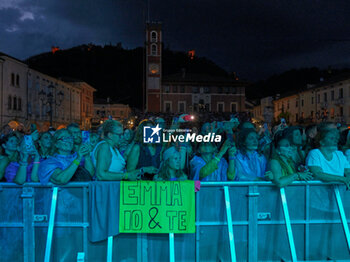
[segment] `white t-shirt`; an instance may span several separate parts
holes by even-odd
[[[331,161],[328,161],[323,155],[319,149],[314,149],[309,152],[309,153],[306,160],[306,165],[309,166],[316,166],[321,168],[324,173],[333,175],[344,176],[344,169],[346,168],[350,168],[350,164],[345,156],[341,151],[337,151],[333,152],[333,157]]]

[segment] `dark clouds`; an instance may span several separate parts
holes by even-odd
[[[350,66],[350,16],[350,2],[337,0],[329,1],[314,0],[302,1],[271,0],[267,1],[245,0],[238,1],[230,0],[179,0],[175,1],[165,0],[150,0],[150,20],[163,21],[163,38],[165,45],[175,50],[185,50],[195,49],[197,55],[208,57],[228,71],[236,71],[243,77],[254,80],[293,68],[309,66],[327,67],[328,65],[339,66]],[[22,59],[41,52],[49,51],[52,45],[68,48],[79,44],[92,42],[98,44],[122,42],[124,47],[133,48],[144,45],[144,21],[147,17],[147,0],[141,0],[24,0],[0,0],[0,51]]]

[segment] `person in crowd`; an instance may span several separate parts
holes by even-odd
[[[123,132],[123,127],[121,123],[115,120],[108,120],[104,122],[102,130],[103,138],[96,146],[92,153],[92,158],[94,163],[96,167],[96,178],[99,180],[111,181],[116,180],[136,180],[140,179],[142,174],[144,170],[137,169],[130,171],[126,172],[126,162],[125,160],[119,151],[118,147],[119,148],[122,142],[124,133]],[[146,168],[146,171],[151,171]]]
[[[256,128],[254,124],[248,121],[243,121],[245,122],[240,123],[237,128],[238,128],[238,131],[240,131],[244,129],[253,129],[255,130]]]
[[[70,132],[66,129],[61,129],[56,131],[53,137],[53,155],[48,157],[47,159],[40,163],[38,176],[41,183],[46,184],[50,182],[57,184],[65,184],[69,182],[72,178],[77,170],[83,157],[90,154],[91,148],[89,144],[83,144],[79,147],[77,152],[74,152],[74,141],[73,137]],[[85,167],[88,172],[91,177],[94,171],[92,166],[89,161],[85,161]]]
[[[210,181],[221,181],[234,180],[236,174],[234,157],[237,151],[235,146],[233,142],[226,140],[220,149],[221,150],[217,153],[217,149],[215,145],[209,142],[200,144],[198,149],[200,156],[195,156],[190,162],[191,172],[193,180]],[[223,158],[224,154],[228,151],[229,158],[229,163]]]
[[[23,136],[17,147],[18,152],[17,157],[17,161],[11,161],[6,168],[5,173],[5,177],[8,182],[14,182],[21,185],[27,182],[39,182],[38,175],[38,169],[40,162],[40,156],[34,144],[32,144],[29,148],[26,144]]]
[[[309,151],[316,148],[316,144],[315,140],[317,133],[317,125],[313,124],[308,126],[305,129],[306,140],[304,145],[303,149],[306,155],[307,155]]]
[[[302,147],[303,144],[302,135],[301,129],[297,126],[291,126],[284,130],[283,134],[289,141],[291,146],[292,154],[292,158],[294,162],[296,167],[299,167],[300,165],[304,165],[305,161],[306,154]]]
[[[76,123],[72,123],[67,126],[67,130],[69,131],[73,138],[74,144],[74,146],[73,151],[76,152],[78,151],[80,146],[82,142],[82,133],[80,128],[78,124]]]
[[[247,128],[249,129],[241,129],[238,134],[238,146],[239,150],[235,157],[236,175],[236,180],[241,181],[252,181],[262,179],[264,179],[267,166],[267,161],[264,155],[259,154],[257,150],[258,148],[258,136],[255,129]]]
[[[161,160],[162,144],[152,143],[143,143],[143,135],[144,127],[147,126],[152,127],[156,125],[150,120],[146,120],[141,122],[137,128],[134,140],[135,140],[135,143],[131,150],[132,151],[128,154],[127,163],[127,170],[128,172],[143,168],[145,172],[143,179],[148,180],[152,180],[154,175],[159,169]],[[143,167],[147,167],[146,169]],[[148,171],[152,171],[151,173]]]
[[[4,136],[1,141],[1,147],[3,151],[3,153],[0,158],[0,181],[4,179],[5,171],[7,167],[10,162],[16,162],[18,159],[18,152],[17,148],[19,144],[19,140],[15,133],[11,132]]]
[[[187,176],[183,171],[181,168],[181,157],[180,152],[176,149],[177,148],[173,146],[164,151],[163,155],[163,159],[159,172],[153,178],[154,181],[161,181],[163,180],[168,181],[172,181],[187,180]]]
[[[92,149],[94,149],[99,141],[99,135],[97,133],[91,132],[90,135],[90,142]]]
[[[120,146],[120,153],[123,155],[124,159],[127,159],[129,154],[130,153],[133,146],[135,142],[134,141],[134,134],[133,130],[129,129],[125,129],[123,139]]]
[[[348,161],[342,152],[338,150],[338,145],[339,135],[338,130],[333,128],[334,129],[323,129],[319,132],[317,141],[318,139],[319,148],[311,150],[308,155],[306,161],[308,167],[313,174],[316,179],[326,182],[340,182],[345,184],[349,189],[350,183],[350,165]]]
[[[300,173],[295,167],[294,162],[292,159],[292,148],[290,143],[288,139],[283,138],[276,142],[276,150],[269,163],[272,174],[272,180],[278,187],[282,187],[286,186],[290,184],[294,181],[301,180],[307,181],[313,179],[312,174],[307,170],[300,170]]]
[[[37,143],[38,147],[38,151],[40,156],[40,162],[41,162],[46,159],[51,155],[52,143],[53,138],[52,137],[51,133],[47,132],[43,132],[39,134],[39,138]]]

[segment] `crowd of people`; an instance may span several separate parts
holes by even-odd
[[[216,181],[271,181],[279,187],[284,187],[295,181],[319,180],[326,182],[340,182],[350,187],[350,134],[347,126],[338,126],[332,123],[325,122],[304,127],[300,126],[288,126],[284,121],[272,127],[266,124],[257,127],[252,123],[234,116],[216,121],[201,122],[185,114],[170,118],[165,118],[160,116],[141,119],[136,128],[124,128],[122,124],[115,120],[107,120],[95,131],[82,131],[78,124],[73,123],[63,129],[40,132],[34,129],[29,132],[12,131],[1,137],[0,174],[0,181],[21,184],[32,182],[64,184],[74,181],[102,181],[141,180],[168,181],[185,180]],[[166,136],[176,135],[184,130],[201,135],[214,134],[222,136],[220,142],[175,141],[156,143],[144,143],[144,126],[153,127],[157,125],[162,128],[159,132],[167,128]]]

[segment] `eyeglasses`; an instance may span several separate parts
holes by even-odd
[[[57,141],[69,142],[73,141],[73,137],[64,137],[57,139]]]
[[[119,138],[123,136],[124,134],[125,133],[121,133],[109,132],[111,133],[119,137]]]

